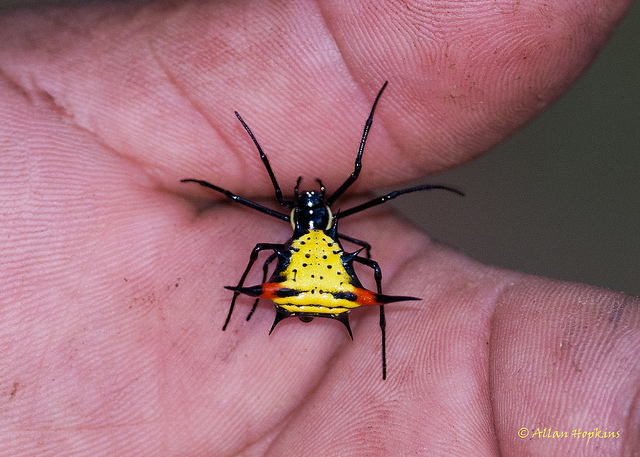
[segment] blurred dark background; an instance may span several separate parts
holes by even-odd
[[[481,158],[455,170],[419,181],[453,186],[464,191],[467,196],[463,198],[443,192],[407,195],[393,204],[435,240],[448,244],[484,263],[544,276],[596,285],[640,297],[640,3],[636,2],[593,64],[568,93],[521,131]]]
[[[434,239],[452,246],[484,263],[534,274],[595,285],[640,296],[640,3],[635,3],[595,62],[566,95],[524,129],[483,157],[460,168],[422,181],[449,185],[467,192],[465,199],[443,192],[408,195],[392,203]],[[51,1],[0,0],[0,8],[32,3],[71,3]]]

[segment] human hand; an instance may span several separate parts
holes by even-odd
[[[317,319],[310,325],[288,319],[269,337],[274,308],[266,302],[245,322],[252,300],[240,299],[227,332],[221,331],[231,294],[223,285],[235,285],[256,242],[283,242],[291,235],[289,226],[249,209],[223,203],[218,196],[178,183],[184,177],[202,178],[252,199],[272,198],[272,187],[253,146],[232,113],[238,109],[259,139],[284,190],[290,192],[298,174],[309,184],[318,176],[333,191],[351,171],[363,124],[377,90],[386,78],[391,82],[378,108],[355,191],[363,192],[461,164],[490,148],[562,94],[594,56],[629,3],[589,2],[544,4],[449,3],[439,4],[194,3],[136,5],[108,4],[5,14],[0,23],[1,116],[3,219],[2,229],[3,277],[0,388],[6,404],[0,417],[3,453],[10,455],[347,455],[504,455],[631,454],[638,445],[638,299],[595,288],[528,276],[485,266],[436,243],[379,209],[345,219],[341,231],[373,244],[372,256],[382,265],[384,293],[414,295],[424,300],[387,306],[388,380],[380,380],[380,339],[376,309],[352,313],[353,343],[339,323]],[[620,431],[619,437],[604,439],[534,437],[535,429]]]

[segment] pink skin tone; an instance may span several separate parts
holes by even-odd
[[[0,454],[17,456],[434,455],[629,455],[640,446],[640,312],[638,299],[601,289],[492,268],[435,243],[381,207],[344,219],[342,232],[370,242],[383,271],[383,292],[424,299],[387,305],[388,380],[381,381],[378,310],[361,308],[352,313],[353,343],[340,323],[323,318],[307,324],[288,318],[268,337],[274,306],[264,301],[248,323],[244,319],[253,301],[241,297],[226,333],[221,331],[232,294],[224,286],[235,285],[256,242],[283,243],[290,235],[288,224],[234,204],[194,184],[179,184],[181,178],[200,178],[262,202],[273,200],[273,190],[252,143],[232,113],[238,109],[263,146],[284,191],[289,195],[299,174],[308,187],[320,176],[330,193],[350,174],[363,125],[377,91],[385,80],[391,81],[379,105],[364,156],[362,176],[349,192],[364,193],[461,164],[483,153],[527,122],[566,91],[596,55],[631,2],[556,0],[548,2],[263,2],[88,4],[77,8],[18,10],[0,16],[0,99],[1,191],[0,390]],[[593,431],[597,428],[618,437],[546,438],[543,433]],[[370,273],[364,270],[360,276],[371,289]],[[259,282],[259,266],[247,282]]]

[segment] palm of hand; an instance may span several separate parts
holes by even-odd
[[[0,341],[5,348],[0,383],[8,403],[1,418],[5,451],[18,455],[105,453],[112,455],[344,454],[507,454],[589,452],[583,441],[518,438],[519,428],[622,429],[621,439],[598,441],[598,453],[630,452],[637,429],[637,383],[638,302],[606,291],[489,268],[434,243],[390,215],[374,211],[344,224],[344,233],[372,242],[373,256],[383,267],[385,292],[417,295],[424,301],[395,304],[387,310],[389,380],[379,378],[379,328],[375,309],[353,312],[354,343],[335,321],[283,322],[269,338],[273,309],[263,304],[247,324],[242,317],[251,301],[241,303],[227,332],[220,331],[231,295],[221,286],[235,283],[255,242],[283,242],[289,235],[287,226],[243,208],[222,204],[198,213],[178,179],[201,172],[218,184],[250,195],[268,195],[269,183],[253,150],[230,115],[235,108],[249,113],[281,180],[292,183],[299,174],[322,177],[328,187],[342,183],[354,157],[343,148],[358,139],[371,97],[348,78],[328,78],[326,69],[371,67],[359,61],[363,48],[385,68],[403,64],[405,79],[381,114],[368,145],[360,191],[468,160],[540,110],[531,100],[550,102],[585,65],[590,53],[577,18],[570,19],[566,34],[582,45],[571,61],[558,50],[549,58],[517,62],[520,73],[542,75],[536,88],[491,92],[490,77],[463,89],[459,72],[483,65],[460,54],[464,48],[452,42],[447,58],[458,58],[456,71],[438,78],[435,64],[416,72],[427,52],[385,53],[384,34],[367,44],[344,16],[291,10],[284,23],[273,11],[260,16],[285,30],[261,43],[264,26],[242,30],[228,25],[258,19],[237,7],[183,5],[174,12],[146,7],[103,17],[90,6],[68,23],[56,14],[10,14],[2,19],[2,121],[5,283]],[[287,24],[306,24],[313,43],[323,43],[317,19],[322,16],[343,55],[338,63],[326,49],[307,53],[288,68],[261,80],[252,61],[282,69],[282,56],[271,39],[288,44],[287,51],[307,49]],[[316,94],[290,88],[301,74],[326,84]],[[489,92],[495,102],[481,118],[472,108]],[[437,98],[440,83],[456,88],[449,99]],[[273,102],[246,96],[264,87]],[[595,32],[600,37],[613,26],[613,14]],[[324,59],[322,69],[306,73],[316,55]],[[316,136],[299,132],[317,123]],[[519,50],[506,43],[502,58]],[[498,61],[484,69],[500,74]],[[369,84],[373,92],[384,77]],[[457,19],[473,19],[470,10]]]

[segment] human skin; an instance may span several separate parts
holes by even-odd
[[[103,4],[6,12],[0,18],[1,277],[0,336],[0,455],[182,456],[269,455],[637,455],[640,444],[640,308],[636,298],[593,287],[532,276],[483,265],[431,240],[381,207],[341,220],[341,232],[370,242],[383,271],[383,292],[423,298],[387,306],[388,379],[382,382],[377,308],[352,312],[353,343],[340,322],[322,318],[307,324],[288,318],[269,336],[274,310],[267,301],[245,322],[252,300],[240,297],[227,332],[221,330],[232,294],[222,286],[236,284],[256,242],[283,243],[291,235],[288,224],[238,205],[181,178],[203,179],[269,205],[274,190],[250,140],[232,113],[238,109],[260,141],[286,194],[300,174],[307,189],[320,177],[330,193],[350,174],[364,122],[382,82],[390,81],[376,112],[359,179],[349,192],[361,194],[462,164],[491,148],[558,98],[591,62],[630,3],[606,0],[531,2],[255,2]],[[597,428],[614,436],[572,437],[574,431],[595,432]],[[354,205],[347,194],[333,209]],[[360,278],[371,287],[370,273],[364,270]],[[569,432],[569,437],[546,437],[554,432]],[[260,267],[247,283],[258,283]]]

